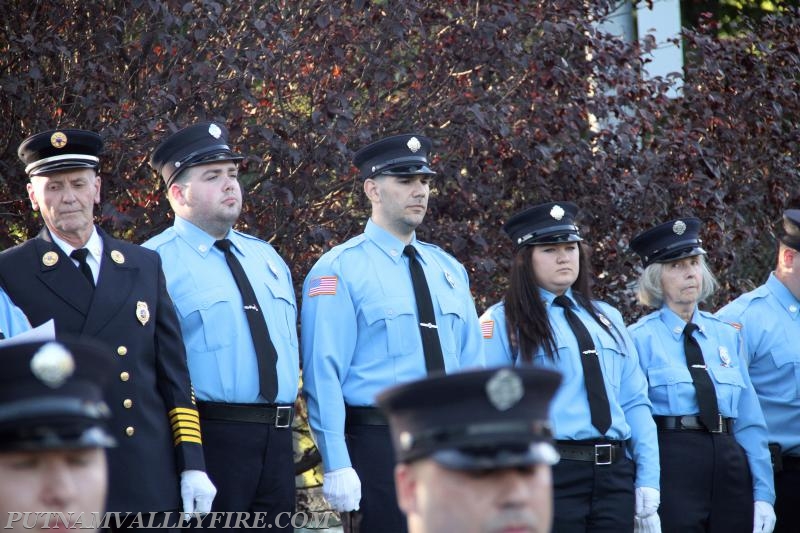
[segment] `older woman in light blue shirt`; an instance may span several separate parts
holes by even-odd
[[[758,401],[741,354],[742,343],[737,329],[696,306],[716,289],[716,282],[707,265],[699,234],[701,220],[694,218],[685,218],[661,224],[635,237],[630,246],[642,258],[645,268],[639,280],[638,295],[640,303],[658,309],[628,328],[639,353],[641,367],[647,376],[654,417],[658,430],[661,472],[661,505],[659,510],[663,532],[771,532],[775,522],[773,507],[775,497],[765,423]]]

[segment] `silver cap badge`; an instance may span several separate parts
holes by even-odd
[[[52,388],[58,388],[74,373],[75,363],[71,353],[65,349],[62,345],[54,342],[49,342],[41,347],[31,359],[30,366],[32,373],[43,383]]]

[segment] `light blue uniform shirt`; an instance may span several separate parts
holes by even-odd
[[[18,334],[31,329],[28,319],[24,314],[10,299],[4,290],[0,289],[0,332],[7,338],[11,337]]]
[[[258,369],[256,355],[240,292],[222,251],[214,246],[214,238],[188,221],[176,216],[174,225],[143,244],[161,255],[168,291],[176,308],[187,352],[189,372],[198,400],[232,403],[262,403],[266,401],[259,393]],[[268,326],[270,336],[278,355],[277,367],[278,387],[277,403],[293,404],[297,396],[299,381],[298,337],[296,327],[297,307],[289,269],[283,260],[269,244],[257,238],[231,230],[226,237],[233,243],[232,250],[246,272]]]
[[[744,364],[741,352],[742,342],[737,330],[707,312],[696,310],[691,321],[700,328],[693,335],[700,347],[716,392],[720,415],[727,418],[734,418],[734,437],[746,453],[753,477],[754,499],[774,503],[775,497],[771,461],[767,445],[766,427],[758,400]],[[687,323],[665,305],[659,310],[642,318],[629,329],[638,351],[642,368],[647,376],[654,415],[677,416],[699,414],[696,391],[685,359],[683,329]]]
[[[403,255],[404,243],[369,220],[364,233],[332,249],[321,257],[309,273],[304,283],[301,332],[303,361],[303,390],[307,400],[309,419],[327,472],[351,466],[344,438],[345,406],[373,406],[377,394],[389,386],[425,377],[426,370],[408,258]],[[418,241],[414,238],[411,242],[423,267],[432,298],[437,327],[446,371],[483,366],[484,360],[479,325],[465,269],[451,256],[435,246]]]
[[[618,340],[603,329],[586,310],[578,305],[570,289],[565,293],[574,303],[573,310],[590,332],[597,349],[611,411],[612,423],[604,437],[614,440],[631,440],[632,457],[636,464],[636,486],[658,488],[660,475],[657,431],[652,418],[650,403],[647,397],[647,383],[639,365],[637,352],[626,331],[623,319],[618,311],[604,302],[594,301],[601,315],[609,322],[611,331],[618,331],[622,339]],[[558,350],[552,361],[541,346],[533,358],[534,365],[557,370],[563,374],[563,381],[550,406],[550,414],[555,440],[599,439],[603,437],[592,424],[582,365],[579,358],[578,342],[566,319],[564,309],[553,304],[555,294],[540,288],[540,293],[549,317]],[[481,318],[487,362],[487,366],[518,365],[525,364],[510,344],[507,332],[504,303],[500,302],[489,308]]]
[[[783,454],[800,456],[800,318],[800,301],[771,273],[766,283],[752,291],[742,295],[718,311],[717,316],[740,327],[745,346],[744,355],[748,363],[749,374],[759,399],[768,428],[769,441],[780,444]]]

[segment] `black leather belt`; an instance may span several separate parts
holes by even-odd
[[[197,406],[200,419],[231,421],[270,424],[277,428],[289,428],[292,424],[294,413],[294,405],[264,404],[249,404],[216,402],[198,401]]]
[[[376,407],[361,406],[346,406],[346,425],[388,426],[388,421],[384,414]]]
[[[796,471],[800,470],[800,456],[792,455],[783,455],[781,458],[782,466],[782,470]]]
[[[725,418],[718,414],[718,421],[716,427],[712,428],[707,428],[702,422],[699,417],[694,415],[674,416],[666,416],[654,415],[654,420],[658,429],[672,431],[678,430],[695,431],[700,431],[714,433],[733,433],[734,418]]]
[[[592,441],[570,440],[558,440],[555,447],[562,459],[592,462],[596,465],[608,465],[618,462],[625,454],[624,450],[626,442],[622,441]]]

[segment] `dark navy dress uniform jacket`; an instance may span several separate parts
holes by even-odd
[[[107,512],[147,512],[180,509],[180,472],[189,469],[205,470],[197,414],[188,373],[184,346],[173,304],[167,292],[160,259],[157,253],[111,237],[98,228],[104,246],[97,286],[94,291],[71,260],[52,240],[46,227],[37,237],[0,253],[0,285],[24,312],[34,328],[52,318],[55,322],[56,335],[90,336],[105,342],[113,351],[116,375],[105,395],[112,413],[109,429],[119,445],[109,450],[109,491]],[[52,251],[45,262],[44,255]]]

